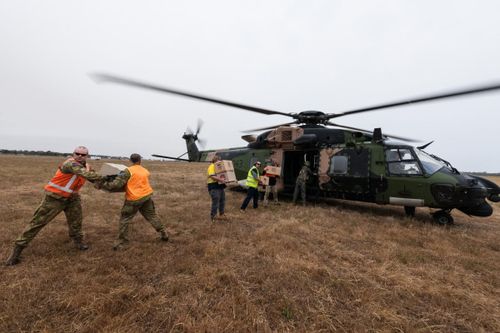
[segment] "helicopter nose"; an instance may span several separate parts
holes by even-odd
[[[466,214],[474,216],[483,217],[487,217],[492,215],[493,211],[493,210],[492,206],[487,203],[487,202],[483,200],[483,202],[478,205],[471,207],[464,207],[458,208],[458,209]]]

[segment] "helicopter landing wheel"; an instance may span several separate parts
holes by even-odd
[[[440,210],[432,214],[434,221],[441,225],[449,225],[453,224],[454,220],[449,211],[444,210]]]
[[[415,213],[416,207],[412,206],[404,206],[404,210],[407,217],[414,217],[415,215]]]

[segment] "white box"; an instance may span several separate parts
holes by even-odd
[[[118,175],[119,173],[127,168],[128,167],[122,164],[108,163],[104,163],[101,168],[99,172],[99,174],[103,176],[107,176]]]

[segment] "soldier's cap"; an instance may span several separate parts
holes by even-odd
[[[88,155],[89,153],[88,149],[84,146],[79,146],[75,148],[73,153],[75,154],[76,153],[82,155]]]
[[[141,161],[142,158],[140,154],[134,153],[130,155],[130,158],[129,158],[132,163],[136,163],[140,161]]]

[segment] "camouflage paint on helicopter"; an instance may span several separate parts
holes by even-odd
[[[215,150],[199,151],[193,136],[186,133],[183,137],[188,145],[189,160],[209,162],[215,154],[233,162],[237,179],[245,179],[249,168],[258,160],[265,162],[275,162],[282,166],[282,176],[276,181],[279,191],[292,192],[297,175],[304,161],[309,161],[314,174],[308,186],[308,194],[342,199],[404,206],[407,215],[414,215],[416,207],[427,207],[440,209],[432,214],[438,222],[445,224],[453,221],[449,211],[456,208],[469,215],[485,217],[492,215],[492,208],[485,199],[498,203],[500,190],[496,185],[482,178],[460,173],[447,162],[420,149],[401,142],[394,142],[383,139],[380,129],[371,135],[364,133],[325,128],[317,126],[291,127],[283,126],[263,133],[245,147]]]

